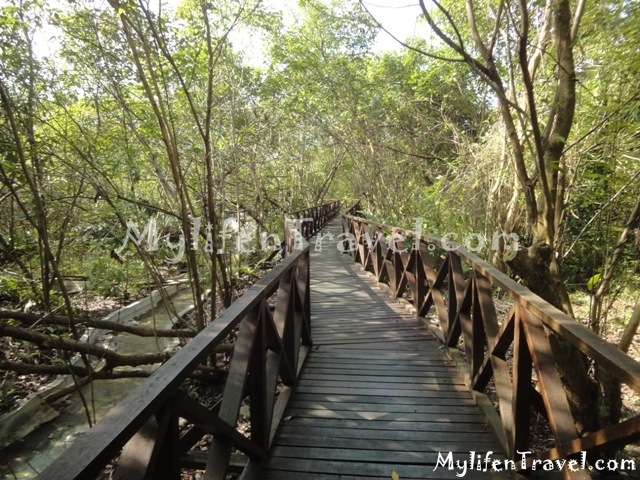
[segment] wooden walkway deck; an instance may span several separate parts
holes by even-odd
[[[314,345],[303,369],[301,379],[289,404],[284,421],[261,477],[266,480],[319,480],[390,479],[394,470],[401,479],[454,478],[462,471],[436,467],[439,452],[445,457],[451,450],[454,459],[469,460],[471,451],[484,456],[487,451],[495,452],[490,458],[499,458],[500,448],[491,429],[474,401],[454,363],[446,358],[438,343],[404,306],[388,297],[370,277],[353,266],[348,257],[337,250],[336,243],[324,240],[322,252],[311,252],[312,334]],[[463,478],[485,478],[492,473],[473,471],[470,466]],[[325,230],[337,235],[342,232],[339,221],[335,219]]]

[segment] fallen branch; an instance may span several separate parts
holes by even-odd
[[[11,371],[23,375],[45,374],[52,375],[63,375],[72,373],[80,377],[88,376],[86,368],[82,366],[54,365],[36,365],[4,360],[0,362],[0,370]],[[114,370],[110,371],[102,369],[92,372],[92,376],[93,380],[104,379],[137,378],[145,378],[150,376],[154,370]],[[189,378],[210,378],[215,375],[223,375],[227,373],[227,369],[202,365],[194,370]]]
[[[143,337],[194,337],[198,333],[193,329],[157,329],[149,327],[144,327],[126,324],[114,321],[104,320],[96,320],[84,317],[77,319],[76,324],[110,331],[128,333]],[[42,316],[35,314],[14,311],[0,310],[0,319],[12,319],[30,327],[44,325],[53,325],[64,328],[69,326],[69,319],[64,316]]]
[[[10,325],[5,322],[0,322],[0,335],[8,336],[17,339],[29,342],[44,348],[53,349],[89,355],[105,360],[106,364],[105,369],[109,370],[121,366],[137,366],[160,363],[169,359],[173,354],[169,352],[138,354],[121,354],[104,347],[55,335],[48,335],[37,331]],[[234,344],[224,344],[216,346],[212,353],[228,353],[234,350]]]

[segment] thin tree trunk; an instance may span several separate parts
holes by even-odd
[[[620,340],[618,343],[618,347],[622,352],[628,353],[629,349],[638,330],[640,326],[640,297],[636,302],[632,315],[627,325],[624,330]]]

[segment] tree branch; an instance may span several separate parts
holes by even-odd
[[[193,329],[157,329],[148,327],[144,327],[106,320],[97,320],[86,318],[76,319],[76,324],[110,331],[128,333],[143,337],[194,337],[198,333]],[[35,314],[14,311],[0,310],[0,318],[16,320],[25,325],[31,327],[39,325],[52,325],[64,327],[68,327],[68,318],[60,316],[42,316]]]
[[[583,17],[585,8],[586,0],[579,0],[574,14],[572,22],[571,35],[571,42],[575,42],[578,32],[582,17]]]
[[[479,33],[475,17],[475,13],[474,9],[473,0],[467,0],[465,3],[467,15],[467,19],[470,27],[472,39],[473,39],[475,44],[483,58],[488,62],[491,58],[491,51],[487,48],[482,39]],[[495,23],[498,24],[498,21]]]
[[[58,336],[48,335],[32,330],[14,326],[4,322],[0,322],[0,335],[8,336],[35,344],[41,347],[77,353],[84,355],[90,355],[106,361],[106,370],[121,366],[137,366],[161,363],[170,358],[173,354],[169,352],[134,354],[120,354],[114,351],[100,346]],[[234,350],[234,344],[223,344],[216,346],[212,353],[228,353]],[[87,368],[87,364],[84,365],[87,370],[92,367]]]
[[[360,4],[367,14],[370,16],[377,26],[392,38],[398,43],[404,47],[410,50],[430,58],[450,62],[460,62],[464,63],[466,61],[462,58],[453,58],[445,57],[435,54],[426,51],[411,45],[399,39],[394,35],[379,22],[367,8],[364,4],[364,0],[359,0]]]

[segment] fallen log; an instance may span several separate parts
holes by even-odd
[[[59,375],[74,374],[80,377],[84,377],[89,376],[86,368],[82,366],[56,365],[38,365],[28,364],[5,360],[0,361],[0,370],[11,371],[23,375],[43,374],[52,375]],[[109,371],[101,369],[90,372],[94,380],[107,379],[132,378],[145,378],[150,376],[154,370],[115,370]],[[194,370],[189,378],[210,378],[216,375],[223,375],[227,373],[227,369],[201,365]]]
[[[4,321],[0,321],[0,335],[7,336],[12,338],[29,342],[44,348],[84,354],[96,357],[106,362],[105,370],[109,370],[121,366],[128,366],[132,367],[151,364],[161,363],[167,360],[172,356],[171,352],[132,354],[121,354],[104,347],[56,335],[49,335],[33,330],[10,325]],[[234,344],[224,344],[216,347],[212,353],[228,353],[233,351]]]
[[[75,324],[109,331],[128,333],[144,337],[194,337],[198,332],[194,329],[185,328],[177,329],[157,329],[150,327],[144,327],[107,320],[101,320],[91,319],[87,317],[80,317],[76,319]],[[40,326],[57,326],[63,328],[68,327],[69,323],[69,319],[65,316],[53,315],[44,315],[6,310],[0,310],[0,319],[12,319],[18,321],[23,325],[31,327]]]

